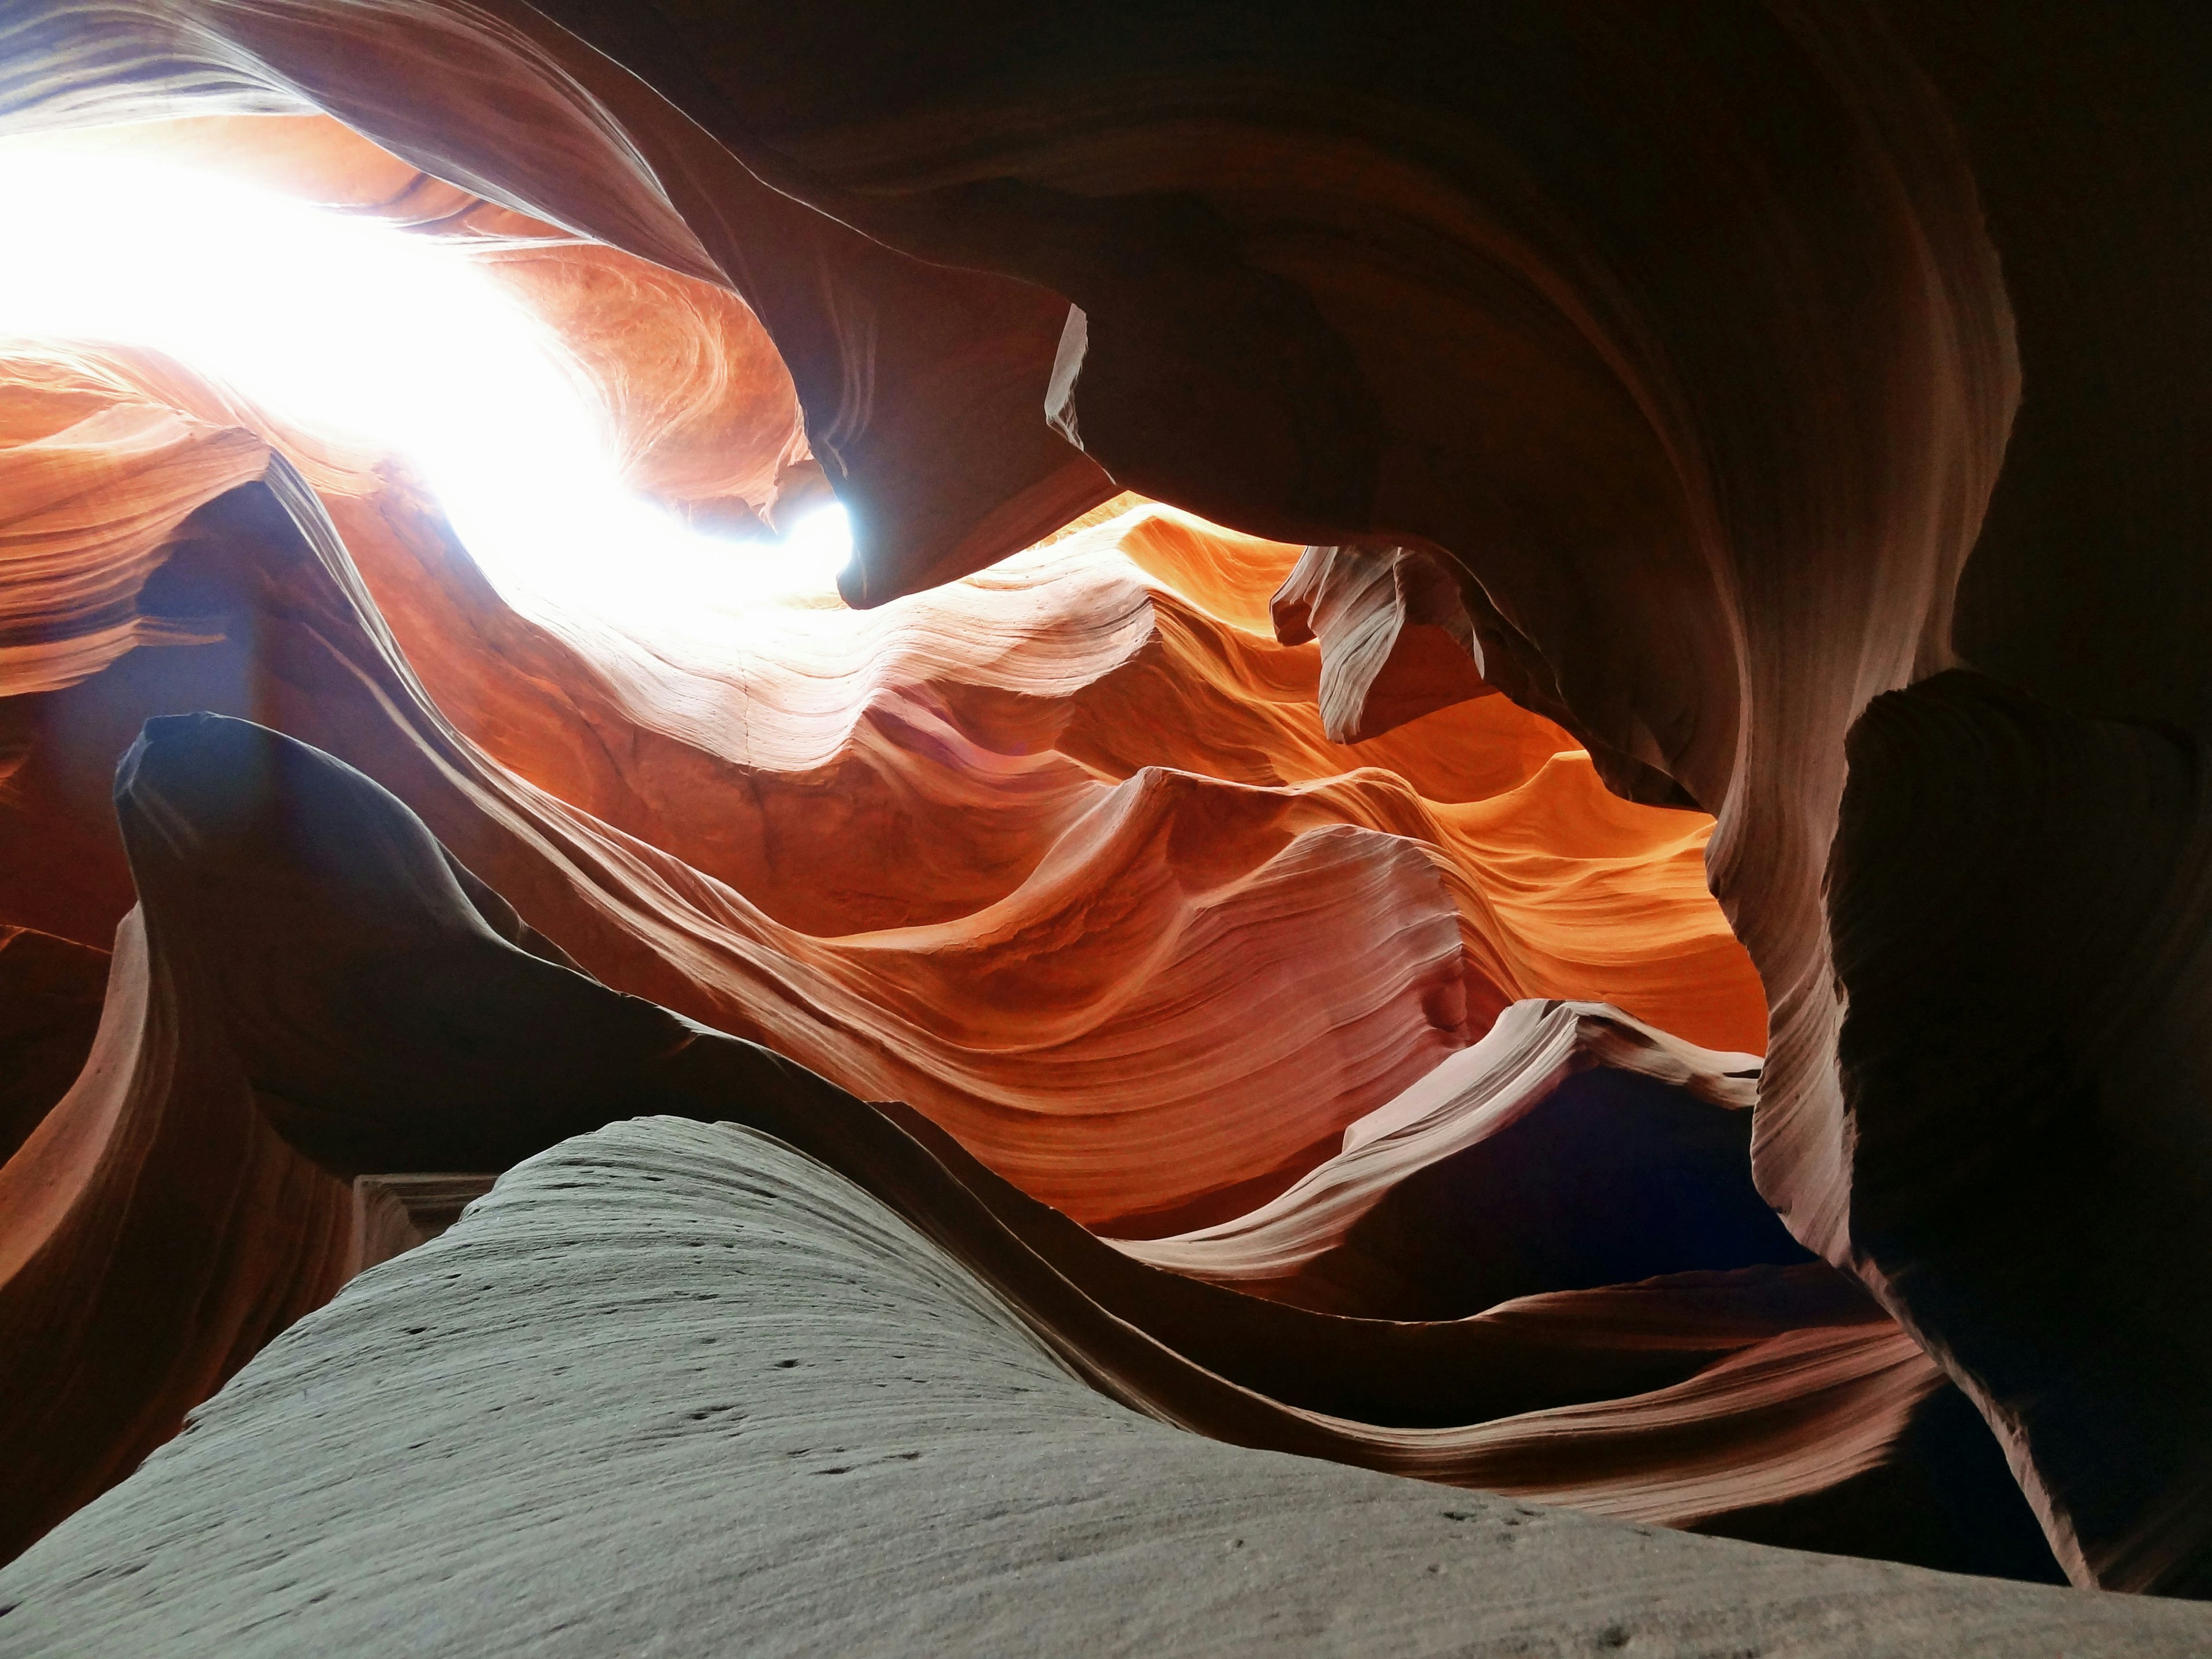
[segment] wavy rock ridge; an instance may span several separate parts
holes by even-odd
[[[954,1243],[927,1236],[851,1175],[750,1128],[651,1118],[580,1138],[521,1165],[445,1238],[378,1269],[285,1336],[114,1497],[70,1522],[4,1574],[11,1644],[26,1656],[153,1646],[177,1655],[277,1653],[303,1635],[339,1651],[404,1638],[444,1651],[583,1654],[681,1634],[686,1650],[840,1651],[1320,1650],[1350,1640],[1422,1653],[1522,1644],[1698,1651],[1750,1635],[1788,1643],[1818,1627],[1834,1651],[1915,1639],[1995,1654],[2047,1652],[2055,1641],[2119,1655],[2179,1652],[2197,1627],[2181,1603],[2090,1598],[1678,1536],[1198,1439],[1128,1412],[1085,1385]],[[283,1479],[268,1480],[253,1442],[274,1433],[295,1449]],[[232,1565],[245,1539],[269,1566],[242,1575]],[[70,1564],[93,1556],[120,1571],[86,1579]],[[617,1363],[604,1337],[611,1321],[624,1330]]]
[[[279,1291],[311,1297],[345,1270],[351,1194],[341,1178],[366,1169],[499,1168],[605,1119],[659,1111],[701,1120],[734,1112],[860,1181],[963,1259],[1081,1377],[1145,1413],[1222,1438],[1461,1485],[1522,1492],[1639,1519],[1745,1530],[1815,1494],[1834,1503],[1829,1541],[1881,1522],[1892,1493],[1841,1490],[1895,1463],[1941,1376],[1863,1296],[1826,1267],[1733,1267],[1788,1241],[1753,1238],[1711,1270],[1577,1297],[1534,1278],[1479,1317],[1384,1323],[1257,1299],[1138,1262],[998,1176],[911,1108],[869,1106],[767,1050],[593,984],[460,866],[400,802],[342,763],[249,723],[201,714],[151,720],[118,775],[117,805],[145,908],[124,927],[103,1042],[139,1045],[94,1063],[3,1175],[17,1191],[45,1192],[55,1213],[34,1267],[11,1277],[0,1311],[47,1332],[18,1366],[86,1367],[149,1389],[144,1419],[174,1407],[205,1312],[161,1346],[145,1342],[135,1310],[94,1297],[64,1337],[39,1293],[85,1257],[70,1229],[114,1231],[106,1283],[140,1285],[142,1297],[198,1280],[231,1305],[267,1310]],[[234,1206],[228,1233],[212,1237],[167,1206],[143,1172],[167,1136],[203,1147],[242,1135],[258,1149],[261,1202]],[[99,1401],[45,1388],[65,1419],[44,1424],[48,1448],[81,1445],[104,1426]],[[1987,1512],[1978,1531],[1934,1541],[1938,1551],[1988,1547]],[[1748,1189],[1740,1156],[1704,1179]],[[189,1034],[186,1045],[150,1049],[140,1033]],[[134,1175],[143,1197],[118,1200],[112,1182]]]
[[[1741,1535],[2115,1589],[2203,1593],[2202,1273],[2201,988],[2202,507],[2212,215],[2192,180],[2212,32],[2178,8],[2122,29],[1984,3],[1418,8],[1391,18],[1210,0],[1121,28],[1108,15],[668,9],[444,0],[65,1],[0,21],[0,133],[189,119],[157,136],[469,250],[568,337],[642,489],[698,523],[756,536],[833,491],[857,525],[842,610],[787,605],[686,629],[506,603],[400,467],[269,420],[188,367],[61,342],[14,344],[0,376],[0,916],[40,1009],[0,1012],[22,1143],[0,1176],[0,1301],[21,1543],[104,1487],[349,1270],[351,1175],[498,1167],[641,1110],[729,1116],[686,1067],[731,1066],[808,1109],[754,1123],[878,1194],[958,1261],[1089,1382],[1139,1411],[1229,1440]],[[148,728],[189,809],[127,775],[118,840],[107,780],[147,719],[203,710],[256,722]],[[582,1047],[531,1099],[496,998]],[[398,1123],[347,1066],[438,1100],[443,1067],[475,1087],[437,1122]],[[272,801],[324,802],[326,852],[378,823],[356,871],[290,840]],[[942,1172],[892,1193],[866,1157],[808,1139],[816,1111],[870,1146]],[[79,1081],[87,975],[112,940],[106,1009]],[[1111,497],[1135,509],[1032,548]]]

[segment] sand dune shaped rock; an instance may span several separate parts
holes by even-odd
[[[2056,1644],[2122,1655],[2187,1652],[2200,1623],[2181,1603],[2096,1597],[1682,1536],[1204,1440],[1129,1412],[1070,1375],[1065,1358],[949,1241],[919,1231],[897,1206],[757,1129],[652,1118],[568,1141],[520,1166],[452,1233],[370,1273],[271,1346],[131,1482],[87,1509],[0,1574],[11,1648],[30,1656],[124,1645],[182,1655],[289,1650],[301,1638],[339,1651],[404,1638],[425,1653],[592,1653],[648,1641],[676,1652],[845,1650],[1329,1651],[1378,1643],[1413,1653],[1578,1646],[1686,1653],[1771,1644],[1820,1655],[1924,1648],[2044,1654]]]

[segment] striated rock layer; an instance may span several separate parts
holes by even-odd
[[[47,1219],[0,1291],[0,1322],[43,1340],[15,1344],[9,1384],[50,1401],[24,1524],[33,1531],[164,1433],[191,1397],[181,1377],[234,1364],[254,1332],[210,1325],[211,1301],[284,1320],[351,1271],[353,1175],[368,1170],[500,1169],[567,1135],[637,1112],[738,1116],[830,1161],[957,1249],[1092,1384],[1153,1416],[1222,1438],[1670,1523],[1756,1534],[1771,1524],[1841,1548],[1925,1551],[1934,1561],[2035,1576],[2040,1547],[2024,1509],[2008,1537],[1995,1449],[1975,1424],[1941,1425],[1942,1376],[1853,1285],[1821,1265],[1761,1269],[1762,1258],[1794,1250],[1778,1230],[1711,1242],[1698,1272],[1575,1296],[1620,1229],[1604,1215],[1555,1218],[1553,1260],[1492,1249],[1493,1276],[1480,1317],[1390,1322],[1263,1301],[1139,1262],[1005,1181],[911,1107],[868,1105],[772,1053],[595,984],[457,861],[396,798],[330,757],[249,723],[198,714],[152,720],[118,773],[116,805],[144,908],[124,927],[102,1042],[82,1079],[0,1175],[8,1213],[34,1193]],[[159,1155],[173,1136],[216,1158],[244,1136],[269,1191],[216,1232],[174,1207]],[[179,1325],[150,1339],[140,1309],[94,1294],[62,1325],[52,1305],[89,1261],[100,1290],[176,1298]],[[143,1396],[137,1418],[118,1422],[109,1402],[52,1384],[74,1370]],[[1678,1186],[1744,1187],[1740,1158],[1716,1170],[1668,1151]],[[1917,1514],[1910,1539],[1897,1533],[1901,1503],[1933,1498],[1966,1525]],[[111,1241],[95,1260],[82,1235]]]
[[[1086,1193],[1166,1218],[1195,1188],[1224,1215],[1271,1191],[1523,989],[1607,990],[1696,1027],[1719,988],[1659,920],[1740,964],[1696,880],[1701,823],[1614,801],[1545,723],[1487,699],[1462,760],[1380,744],[1407,770],[1344,773],[1316,727],[1314,660],[1250,632],[1293,552],[1151,509],[1073,538],[984,580],[873,617],[756,623],[764,651],[744,678],[621,676],[637,647],[606,626],[533,624],[502,605],[397,474],[343,495],[338,462],[306,449],[464,709],[516,759],[573,752],[586,720],[647,746],[675,688],[691,717],[660,747],[742,806],[866,798],[871,774],[905,784],[842,828],[848,863],[906,836],[969,862],[969,911],[934,869],[889,865],[890,890],[790,892],[839,860],[835,836],[799,857],[702,841],[773,903],[827,917],[935,902],[947,919],[839,937],[803,934],[723,884],[505,771],[445,723],[398,649],[302,473],[264,448],[267,481],[218,495],[189,517],[140,596],[148,614],[198,617],[200,644],[127,657],[76,686],[10,703],[24,759],[3,826],[24,850],[71,845],[73,883],[49,884],[34,856],[11,865],[10,907],[82,931],[136,891],[151,923],[123,925],[105,1049],[1,1178],[17,1255],[0,1294],[15,1358],[6,1386],[49,1403],[17,1422],[15,1536],[29,1538],[125,1470],[275,1330],[331,1293],[359,1252],[349,1178],[362,1171],[493,1168],[658,1095],[544,1046],[520,1071],[510,1044],[403,1068],[412,1029],[489,1018],[523,1032],[586,1030],[580,1013],[502,1006],[483,966],[413,957],[376,994],[344,960],[388,951],[422,884],[361,838],[382,811],[283,782],[306,761],[231,753],[182,796],[131,763],[118,786],[128,873],[100,868],[108,803],[89,791],[95,757],[153,711],[226,705],[314,737],[405,788],[501,890],[524,893],[538,931],[441,852],[426,854],[496,934],[776,1045],[870,1092],[909,1098],[1024,1184],[1081,1216]],[[971,1167],[970,1177],[1081,1261],[1117,1320],[1149,1332],[1174,1386],[1139,1393],[1147,1408],[1242,1438],[1454,1480],[1529,1489],[1676,1523],[1725,1524],[1889,1469],[1936,1376],[1862,1360],[1880,1316],[1818,1290],[1713,1318],[1665,1298],[1625,1340],[1569,1305],[1524,1338],[1515,1322],[1401,1334],[1188,1296]],[[1680,1481],[1675,1407],[1586,1425],[1540,1413],[1687,1382],[1692,1416],[1751,1424],[1719,1468]],[[52,383],[213,405],[171,368],[22,359]],[[1704,1370],[1798,1324],[1832,1332],[1805,1384]],[[354,1118],[444,1100],[443,1132],[380,1138]],[[649,810],[653,767],[639,763],[584,800],[614,815]],[[1253,982],[1248,953],[1267,933],[1274,1000],[1207,990]],[[1060,972],[1024,930],[1097,908],[1058,945]],[[1928,1559],[1970,1565],[1978,1542],[1937,1528]],[[1082,1118],[1085,1042],[1103,1057],[1097,1121]],[[171,1202],[175,1184],[225,1200],[221,1225]],[[1547,1448],[1565,1432],[1594,1454],[1565,1475]],[[1857,1515],[1819,1534],[1836,1547],[1870,1547]],[[1140,742],[1182,744],[1176,769],[1129,753]],[[1411,983],[1366,965],[1413,945]],[[1469,1394],[1467,1345],[1503,1367]],[[1235,1022],[1239,1047],[1194,1035],[1191,1021]],[[1400,1019],[1429,1048],[1369,1046]],[[796,705],[761,674],[802,665]],[[257,1044],[318,1057],[303,1079]],[[1396,883],[1407,926],[1376,935]],[[1034,1037],[1057,1018],[1070,1034],[1041,1057]],[[319,939],[339,953],[318,968],[295,953]],[[934,749],[870,737],[942,732]],[[329,1097],[337,1055],[361,1073]],[[558,1096],[605,1094],[564,1119]]]
[[[2202,1637],[2197,1611],[2176,1603],[2094,1597],[1683,1537],[1199,1439],[1123,1409],[1073,1375],[1061,1337],[1006,1288],[1004,1265],[957,1224],[916,1227],[927,1157],[907,1175],[860,1140],[820,1161],[756,1129],[654,1117],[585,1136],[527,1162],[442,1238],[369,1273],[271,1347],[132,1481],[81,1513],[0,1575],[10,1650],[29,1656],[125,1649],[185,1655],[363,1650],[398,1639],[422,1653],[786,1652],[1285,1651],[1643,1649],[1675,1654],[1781,1645],[1813,1655],[1907,1650],[2183,1654]]]
[[[211,643],[10,711],[26,756],[3,833],[26,850],[0,900],[22,921],[79,939],[104,939],[131,895],[97,781],[145,714],[204,707],[251,715],[354,759],[437,812],[405,780],[425,744],[446,756],[434,793],[511,797],[507,811],[563,817],[585,844],[626,830],[685,861],[629,900],[653,942],[624,928],[605,952],[541,917],[596,972],[720,1025],[755,1032],[852,1087],[913,1100],[1014,1177],[1087,1222],[1183,1212],[1229,1187],[1291,1178],[1352,1120],[1480,1033],[1505,1003],[1527,994],[1597,995],[1706,1041],[1755,1041],[1759,1003],[1747,966],[1701,885],[1702,820],[1615,801],[1556,728],[1495,698],[1447,715],[1465,734],[1439,758],[1409,733],[1347,758],[1316,729],[1313,663],[1185,599],[1176,584],[1268,592],[1291,554],[1155,508],[1126,516],[971,582],[872,614],[775,609],[714,617],[711,632],[646,634],[571,615],[532,623],[503,605],[404,478],[304,453],[322,490],[285,487],[296,528],[266,495],[216,501],[187,525],[145,609],[173,630],[188,617]],[[21,362],[27,376],[213,410],[216,395],[146,366]],[[65,838],[76,849],[65,884],[48,880],[33,849]],[[395,640],[353,572],[341,523],[399,629]],[[425,687],[490,753],[472,750],[432,706]],[[493,865],[503,891],[546,884]],[[334,655],[349,665],[333,686],[315,665]],[[628,854],[592,883],[628,881]]]
[[[1598,1005],[1528,1001],[1510,1007],[1483,1040],[1445,1060],[1397,1098],[1346,1127],[1339,1153],[1253,1212],[1205,1229],[1126,1249],[1143,1261],[1299,1304],[1395,1318],[1449,1318],[1477,1312],[1522,1293],[1621,1284],[1678,1272],[1808,1259],[1758,1198],[1748,1175],[1749,1109],[1759,1069],[1754,1056],[1701,1051]]]
[[[1457,1246],[1455,1303],[1610,1293],[1570,1279],[1687,1258],[1649,1168],[1607,1172],[1654,1220],[1619,1242],[1547,1232],[1546,1187],[1498,1158],[1614,1143],[1576,1125],[1632,1125],[1697,1196],[1675,1210],[1755,1224],[1716,1103],[1603,1067],[1494,1122],[1476,1097],[1407,1097],[1519,1001],[1600,1000],[1699,1048],[1765,1051],[1749,1146],[1758,1189],[1800,1243],[1872,1291],[1882,1312],[1800,1260],[1687,1267],[1790,1286],[1788,1316],[1678,1376],[1514,1407],[1543,1431],[1332,1389],[1278,1356],[1257,1420],[1111,1385],[1213,1432],[1705,1525],[1902,1468],[1972,1401],[2075,1583],[2197,1594],[2206,1589],[2202,1323],[2199,902],[2204,421],[2203,20],[2154,7],[2128,27],[1969,4],[1428,5],[1392,15],[1209,0],[1144,19],[988,5],[957,18],[883,8],[107,0],[46,6],[0,22],[0,115],[10,131],[209,112],[334,115],[425,174],[421,186],[364,168],[339,200],[475,240],[570,331],[635,447],[635,480],[708,524],[769,528],[823,482],[854,514],[854,623],[727,635],[720,658],[610,622],[503,613],[398,473],[301,441],[156,364],[17,367],[1,520],[1,918],[98,949],[133,892],[102,806],[108,769],[145,715],[204,708],[249,715],[361,764],[592,975],[918,1110],[912,1133],[981,1158],[971,1186],[1168,1249],[1280,1301],[1158,1273],[1113,1315],[1212,1376],[1218,1331],[1315,1312],[1307,1300],[1435,1276],[1455,1191],[1511,1198],[1516,1224]],[[113,1103],[97,1065],[24,1144],[23,1324],[92,1319],[57,1262],[129,1285],[97,1184],[173,1143]],[[92,1412],[53,1488],[82,1493],[330,1281],[319,1267],[149,1348],[141,1376]],[[208,1192],[248,1168],[307,1239],[352,1153],[257,1096]],[[1140,490],[1246,532],[1152,538],[1166,509],[957,586],[1117,490]],[[155,986],[115,1029],[195,1074],[207,1036],[165,1032]],[[1339,1203],[1382,1170],[1345,1130],[1380,1111],[1406,1160],[1370,1206]],[[790,375],[725,398],[711,371],[766,341]],[[329,1165],[298,1180],[258,1134],[282,1121]],[[1686,878],[1699,854],[1766,994]],[[1359,1330],[1363,1378],[1398,1336]],[[597,329],[635,307],[682,326]],[[1138,1267],[1080,1234],[1103,1275]],[[1348,772],[1328,736],[1369,738]]]
[[[1431,556],[1416,550],[1308,547],[1269,605],[1276,638],[1286,644],[1317,641],[1323,662],[1318,698],[1324,731],[1333,742],[1347,743],[1371,738],[1425,714],[1498,690],[1482,678],[1483,655],[1467,605],[1452,575]]]

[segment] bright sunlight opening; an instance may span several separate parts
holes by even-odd
[[[0,335],[149,346],[226,385],[282,421],[403,456],[437,496],[465,546],[512,603],[534,600],[642,621],[677,609],[726,608],[786,598],[827,599],[851,546],[842,507],[820,508],[779,542],[740,542],[705,536],[628,489],[617,474],[596,399],[545,329],[458,248],[368,218],[315,208],[208,173],[51,142],[9,149],[0,173],[0,222],[38,230],[15,240],[0,269]]]

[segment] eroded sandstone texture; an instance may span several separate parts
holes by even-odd
[[[37,1545],[5,1575],[11,1651],[41,1656],[116,1650],[233,1656],[285,1653],[302,1630],[337,1651],[377,1650],[397,1639],[441,1652],[586,1655],[654,1644],[698,1652],[1091,1652],[1741,1650],[2182,1653],[2202,1632],[2198,1611],[2179,1601],[2100,1598],[1683,1536],[1200,1439],[1125,1410],[1072,1375],[1066,1356],[957,1226],[919,1231],[896,1198],[891,1160],[863,1141],[821,1160],[752,1127],[649,1117],[578,1139],[528,1161],[446,1237],[377,1269],[279,1340],[132,1480]],[[295,1449],[272,1480],[259,1442],[274,1435]],[[823,1569],[866,1562],[865,1584]]]
[[[272,417],[197,365],[98,341],[0,339],[0,1646],[32,1651],[447,1650],[1441,1648],[2195,1652],[2212,1638],[2189,1605],[1931,1577],[1897,1564],[2182,1597],[2212,1593],[2208,723],[2211,25],[2194,9],[1775,3],[817,7],[440,0],[52,0],[0,15],[0,140],[77,128],[395,224],[488,270],[562,339],[602,408],[627,483],[693,525],[757,544],[835,498],[855,531],[841,592],[657,625],[503,598],[403,460]],[[374,1198],[508,1173],[448,1234],[356,1273],[427,1231]]]

